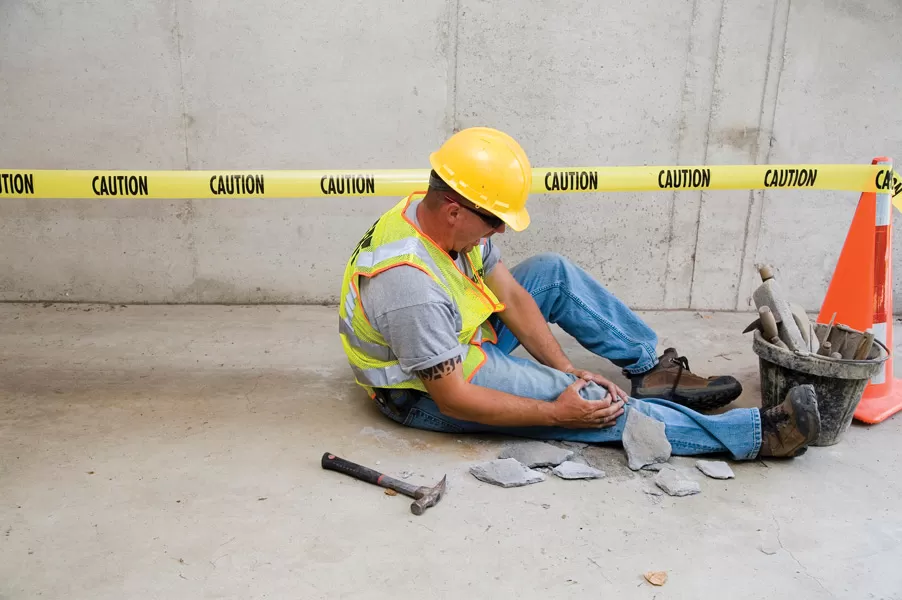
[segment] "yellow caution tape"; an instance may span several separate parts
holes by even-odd
[[[892,190],[892,204],[902,213],[902,177],[895,170],[893,173]]]
[[[161,199],[184,198],[285,198],[351,196],[401,196],[426,189],[429,170],[317,171],[138,171],[0,170],[0,198],[152,198]],[[532,194],[715,189],[808,189],[871,192],[892,190],[902,211],[902,178],[882,165],[749,165],[717,166],[649,166],[582,168],[533,168]]]

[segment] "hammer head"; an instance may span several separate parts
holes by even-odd
[[[412,503],[410,508],[412,513],[416,515],[421,515],[429,508],[437,504],[445,492],[446,486],[446,476],[444,476],[440,482],[433,487],[420,487],[418,491],[418,498]]]

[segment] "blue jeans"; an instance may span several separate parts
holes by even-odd
[[[380,404],[383,413],[407,426],[434,431],[460,433],[499,433],[528,438],[596,443],[621,441],[628,411],[637,410],[663,423],[674,455],[683,455],[728,452],[737,460],[755,458],[761,445],[760,414],[757,409],[734,409],[720,415],[707,416],[664,399],[630,399],[614,426],[600,429],[571,429],[559,427],[498,427],[455,419],[442,414],[433,400],[426,395],[395,389],[389,399],[397,403],[413,402],[408,413],[400,415]],[[657,364],[657,336],[639,317],[583,270],[557,254],[542,254],[526,260],[511,270],[512,275],[534,298],[546,320],[557,324],[588,350],[631,373],[642,373]],[[491,322],[498,333],[498,343],[482,345],[488,359],[472,380],[473,384],[528,398],[552,402],[575,380],[574,376],[529,360],[509,355],[521,344],[496,315]],[[608,391],[591,382],[579,392],[588,400],[603,400]]]

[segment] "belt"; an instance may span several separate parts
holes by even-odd
[[[391,418],[396,421],[403,424],[406,420],[410,411],[423,395],[417,390],[403,389],[374,388],[375,399],[384,413]]]

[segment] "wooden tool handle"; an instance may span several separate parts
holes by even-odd
[[[852,358],[855,360],[863,360],[867,359],[874,342],[874,334],[871,330],[867,330],[863,336]]]
[[[776,320],[769,306],[763,306],[759,308],[759,316],[761,324],[762,333],[765,339],[770,340],[775,337],[779,337],[779,332],[777,326]]]

